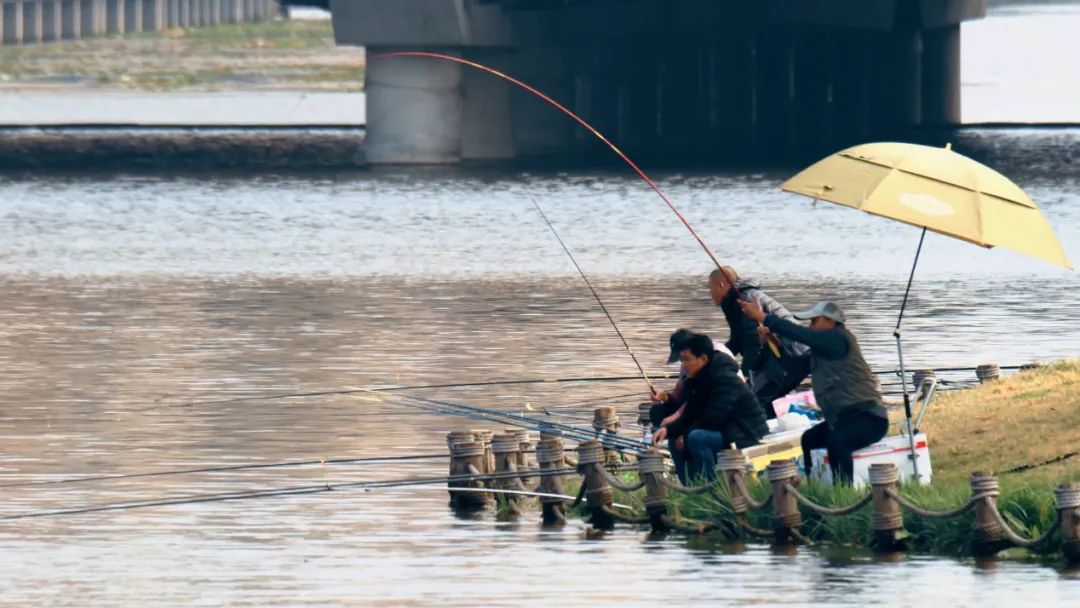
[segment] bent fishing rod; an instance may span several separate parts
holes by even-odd
[[[475,68],[502,79],[520,87],[550,104],[578,123],[616,153],[662,200],[688,230],[734,290],[735,277],[726,270],[706,243],[681,212],[652,179],[618,147],[592,125],[557,101],[535,88],[505,73],[485,65],[459,57],[428,51],[396,51],[369,56],[368,61],[397,57],[423,57],[449,61]],[[775,335],[766,329],[766,342],[776,357],[780,358],[779,342]],[[742,294],[735,290],[736,296],[742,301]],[[758,327],[765,328],[760,323]]]
[[[620,329],[596,290],[553,225],[531,193],[528,197],[555,238],[569,258],[589,289],[620,339],[627,352],[634,362],[653,395],[657,393],[656,388],[646,373]]]

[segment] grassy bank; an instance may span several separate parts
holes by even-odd
[[[201,28],[170,30],[38,45],[0,48],[0,90],[25,87],[60,89],[67,88],[121,90],[170,91],[278,89],[330,91],[356,91],[362,87],[364,58],[362,48],[335,46],[329,21],[281,20],[256,23],[232,24]]]
[[[1024,537],[1036,537],[1053,526],[1057,512],[1053,490],[1060,483],[1080,480],[1080,455],[1045,464],[1080,449],[1080,361],[1074,359],[970,389],[940,395],[922,426],[929,432],[934,474],[933,486],[905,485],[900,491],[912,501],[929,510],[946,511],[966,503],[970,497],[969,475],[975,471],[998,471],[1002,490],[998,507],[1013,529]],[[927,519],[905,511],[906,542],[912,551],[964,556],[968,553],[973,513],[949,519]],[[805,534],[816,541],[866,547],[873,537],[872,509],[868,506],[848,516],[822,517],[802,507]],[[717,496],[669,494],[670,505],[680,516],[714,524],[733,521],[725,485],[717,485]],[[815,502],[828,507],[843,507],[857,502],[868,490],[831,486],[814,481],[801,484],[800,491]],[[1016,550],[1017,554],[1060,555],[1060,539],[1055,534],[1049,541],[1029,550]],[[615,491],[617,502],[633,505],[637,516],[643,513],[641,492],[631,494]],[[771,508],[750,511],[750,523],[760,528],[770,528]],[[751,493],[760,500],[771,492],[767,483],[755,480],[749,483]]]
[[[1080,450],[1080,360],[1069,360],[970,389],[940,394],[932,404],[922,426],[929,435],[935,486],[967,481],[968,474],[976,470],[994,471],[1000,475],[1003,487],[1080,480],[1080,455],[1056,463],[1028,468],[1012,473],[1006,471],[1043,463]]]

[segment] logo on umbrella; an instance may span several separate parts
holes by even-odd
[[[916,211],[925,215],[936,216],[943,216],[955,214],[955,210],[952,205],[932,195],[923,193],[918,194],[912,193],[905,193],[900,195],[899,199],[900,203]]]

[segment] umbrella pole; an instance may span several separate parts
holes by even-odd
[[[914,430],[912,423],[912,414],[910,396],[907,390],[906,373],[902,350],[901,333],[900,328],[914,275],[926,233],[925,226],[922,231],[907,285],[894,334],[896,341],[898,353],[907,431],[909,439],[910,457],[912,461],[913,475],[917,481],[920,477],[917,463]]]

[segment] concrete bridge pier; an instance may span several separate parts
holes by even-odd
[[[0,5],[0,18],[2,29],[3,45],[17,45],[22,43],[23,37],[23,5],[20,3],[4,3]]]
[[[461,160],[483,162],[512,160],[515,155],[514,139],[512,133],[512,84],[494,75],[472,67],[462,66],[462,90]],[[505,50],[490,50],[476,49],[467,51],[464,57],[505,73],[513,72],[513,54]]]
[[[124,0],[124,32],[141,32],[143,28],[142,6],[142,0]]]
[[[514,147],[518,158],[541,159],[563,156],[569,152],[572,129],[578,126],[551,105],[515,85],[511,90],[512,134]],[[573,88],[563,48],[557,47],[530,47],[519,49],[513,60],[514,76],[570,108],[574,105]]]
[[[40,2],[41,12],[41,35],[40,40],[43,42],[52,42],[60,39],[61,22],[62,12],[60,0],[50,0],[45,2]]]
[[[960,73],[961,45],[960,25],[952,25],[922,31],[922,123],[928,126],[954,125],[961,121]]]
[[[80,36],[91,36],[101,34],[105,32],[105,4],[104,0],[79,0],[79,10]]]
[[[613,40],[606,44],[585,44],[572,46],[568,56],[575,59],[568,64],[572,93],[561,102],[607,137],[618,140],[618,128],[620,105],[620,91],[628,76],[624,73],[623,41]],[[593,134],[575,122],[565,117],[556,109],[548,106],[547,112],[569,125],[570,131],[569,143],[571,158],[580,163],[612,160],[612,151]]]
[[[871,34],[855,30],[845,30],[836,32],[830,60],[832,71],[832,108],[831,119],[834,126],[833,135],[837,147],[865,141],[870,131],[870,85],[872,60],[869,53],[852,52],[852,48],[867,48]]]
[[[794,127],[789,137],[799,151],[812,154],[835,149],[835,126],[837,117],[834,108],[834,77],[836,70],[834,49],[836,41],[834,32],[822,29],[812,28],[795,32],[793,62],[792,99]]]
[[[460,162],[462,154],[462,65],[448,61],[437,61],[421,57],[395,57],[369,62],[365,74],[366,109],[367,123],[365,150],[368,162],[379,164],[444,164]],[[393,47],[368,47],[368,57],[392,51]]]
[[[770,145],[777,145],[789,148],[794,145],[795,115],[794,109],[795,93],[795,62],[794,33],[788,27],[778,27],[768,32],[769,36],[759,36],[755,54],[757,60],[755,64],[756,103],[753,140],[755,148]]]

